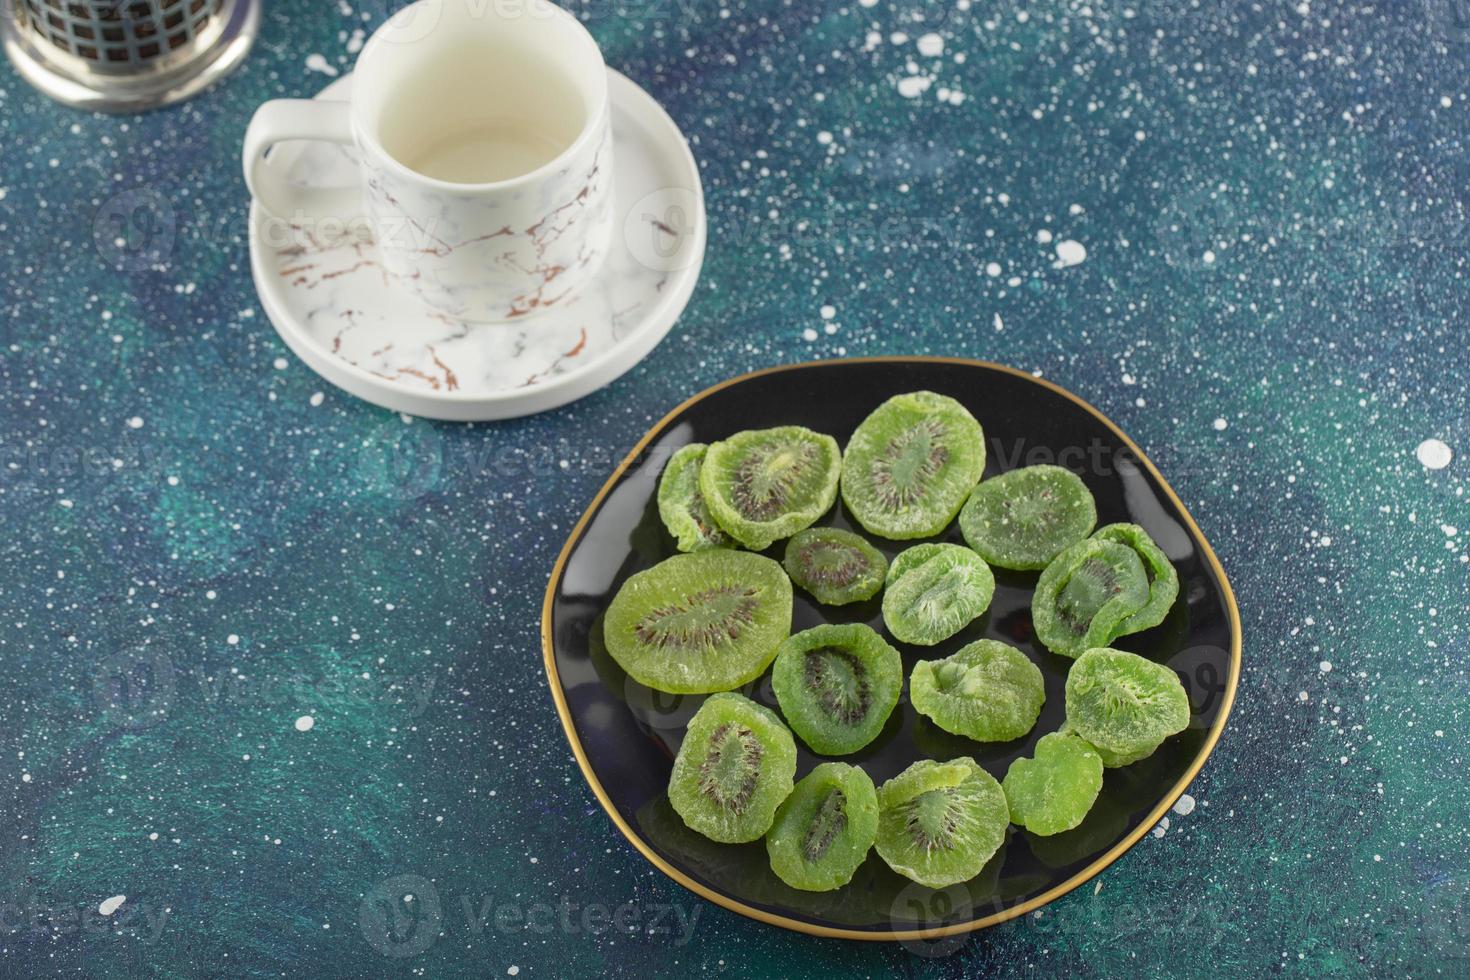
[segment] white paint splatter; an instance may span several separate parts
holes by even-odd
[[[1087,258],[1087,251],[1084,245],[1074,240],[1068,239],[1056,244],[1055,249],[1057,256],[1057,260],[1053,267],[1064,268],[1081,264]]]
[[[98,913],[104,917],[112,915],[117,909],[123,905],[126,900],[126,895],[120,894],[104,900],[98,905]]]
[[[823,305],[820,309],[820,315],[823,320],[830,320],[834,318],[836,314],[836,310],[834,306],[830,305]]]
[[[309,399],[309,404],[313,407],[317,407],[324,403],[324,392],[318,391],[312,394]]]
[[[307,56],[305,63],[306,70],[322,73],[334,77],[339,74],[338,70],[332,65],[327,60],[321,53],[314,53]]]
[[[944,48],[944,41],[941,35],[932,32],[922,35],[917,39],[916,46],[919,54],[930,57],[937,57],[943,54]]]
[[[906,98],[916,98],[923,94],[932,85],[932,78],[916,75],[903,77],[897,84],[897,89],[900,95]]]
[[[138,429],[142,428],[144,424],[144,420],[140,416],[135,416],[128,419],[126,424],[133,429]]]
[[[297,718],[294,724],[295,729],[300,732],[306,732],[311,730],[315,724],[313,716],[309,715],[304,715]]]
[[[1170,822],[1168,817],[1163,817],[1152,831],[1153,836],[1157,838],[1163,838],[1167,832]]]
[[[1180,816],[1186,816],[1194,811],[1196,804],[1196,799],[1187,793],[1182,795],[1176,802],[1173,807],[1173,811]]]
[[[1214,420],[1212,424],[1214,429],[1217,431],[1224,431],[1228,426],[1228,422],[1224,417],[1219,417]]]
[[[1447,444],[1436,438],[1425,439],[1417,448],[1415,454],[1419,462],[1428,469],[1437,470],[1447,467],[1453,458],[1453,451]]]
[[[991,277],[999,277],[1002,272],[1002,268],[999,263],[991,262],[986,265],[986,274]]]

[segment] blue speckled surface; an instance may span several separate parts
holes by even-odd
[[[704,168],[712,243],[702,283],[675,332],[628,377],[566,410],[498,426],[410,423],[331,390],[286,353],[257,307],[246,267],[238,147],[249,112],[264,98],[312,94],[328,81],[307,56],[344,68],[353,31],[380,23],[389,4],[267,2],[262,40],[241,73],[192,104],[139,118],[90,117],[55,107],[0,70],[0,691],[0,975],[406,976],[1044,974],[1089,967],[1114,975],[1461,974],[1470,962],[1470,877],[1464,808],[1470,354],[1464,339],[1469,34],[1449,3],[1027,4],[594,2],[581,8],[611,63],[653,91],[685,129]],[[537,632],[543,584],[564,536],[615,461],[658,415],[701,387],[755,367],[810,358],[894,352],[976,355],[1036,370],[1096,403],[1152,454],[1213,542],[1239,593],[1247,662],[1231,727],[1179,813],[1098,879],[1029,919],[919,953],[784,934],[693,899],[650,868],[616,834],[580,780],[544,686]],[[376,897],[405,885],[419,893],[417,917],[389,923]],[[154,217],[119,252],[110,215]],[[1053,267],[1061,241],[1085,245],[1080,265]]]

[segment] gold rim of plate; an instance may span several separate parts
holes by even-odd
[[[1115,423],[1088,402],[1057,384],[1005,365],[976,359],[928,356],[889,356],[804,362],[761,369],[726,380],[700,392],[678,405],[652,426],[612,472],[571,531],[553,567],[544,598],[541,629],[544,664],[556,708],[577,763],[593,793],[618,830],[654,867],[691,892],[748,918],[809,935],[865,941],[906,941],[927,940],[979,930],[1023,916],[1088,882],[1124,854],[1164,817],[1202,768],[1218,742],[1233,705],[1242,664],[1242,639],[1239,612],[1230,583],[1211,545],[1177,494],[1142,450]],[[666,425],[690,407],[717,392],[750,379],[770,374],[841,363],[934,363],[964,365],[1014,375],[1063,396],[1095,417],[1116,435],[1160,485],[1202,547],[1202,557],[1220,582],[1231,629],[1230,669],[1223,702],[1201,750],[1180,779],[1166,792],[1159,803],[1131,832],[1077,874],[1037,896],[1015,906],[974,920],[933,929],[866,931],[816,925],[757,909],[699,884],[656,854],[621,816],[591,768],[576,732],[556,666],[552,635],[552,607],[570,552],[609,491]]]

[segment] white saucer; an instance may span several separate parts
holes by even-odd
[[[282,245],[261,235],[263,215],[254,203],[250,211],[250,263],[259,298],[274,327],[293,352],[327,381],[374,404],[400,412],[438,419],[465,421],[518,417],[561,406],[607,385],[639,361],[668,333],[690,298],[702,264],[706,240],[705,210],[697,166],[678,127],[650,96],[619,72],[608,70],[614,152],[615,226],[612,249],[598,278],[572,299],[512,325],[466,323],[429,311],[379,266],[374,246],[345,239],[325,247],[306,236]],[[325,143],[286,143],[273,150],[271,164],[288,167],[291,180],[310,186],[349,184],[357,171],[352,149]],[[351,75],[335,80],[316,97],[339,101],[348,97]]]

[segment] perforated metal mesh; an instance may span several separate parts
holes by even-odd
[[[161,70],[187,61],[213,43],[236,0],[12,0],[24,27],[75,60],[74,69],[109,75],[124,75]]]

